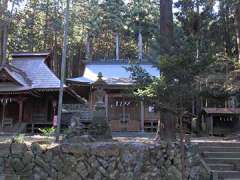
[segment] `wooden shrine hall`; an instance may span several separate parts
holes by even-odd
[[[22,132],[26,130],[27,126],[30,126],[32,131],[34,131],[34,127],[38,128],[39,127],[52,126],[53,118],[56,113],[57,104],[59,87],[60,87],[60,81],[50,69],[49,66],[51,60],[49,53],[17,53],[12,55],[12,59],[11,62],[3,63],[0,67],[0,132]],[[65,92],[64,101],[70,101],[71,103],[77,99],[78,97],[72,90],[65,86]]]
[[[156,131],[159,117],[159,114],[155,112],[154,107],[147,105],[142,101],[136,100],[130,96],[128,89],[134,85],[134,82],[131,78],[131,73],[126,70],[127,67],[131,67],[127,61],[120,60],[108,61],[102,62],[98,60],[97,62],[93,62],[84,64],[83,68],[82,76],[74,78],[68,79],[67,82],[70,87],[80,95],[87,99],[91,109],[95,104],[94,88],[94,84],[98,79],[98,74],[102,73],[103,79],[106,83],[105,91],[106,91],[105,97],[106,115],[111,127],[112,131]],[[160,74],[158,69],[149,64],[143,63],[139,65],[151,75],[156,77]]]
[[[204,108],[201,112],[200,114],[199,123],[200,130],[204,133],[210,135],[226,135],[230,133],[236,132],[240,130],[240,108]]]

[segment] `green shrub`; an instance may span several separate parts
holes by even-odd
[[[55,128],[53,127],[49,128],[41,128],[37,129],[45,136],[49,136],[47,137],[54,135],[55,131]]]
[[[17,134],[13,139],[14,142],[19,143],[24,143],[25,135],[26,134]]]

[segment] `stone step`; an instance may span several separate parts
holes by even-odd
[[[212,152],[204,151],[202,154],[203,157],[206,158],[240,158],[240,152]]]
[[[204,151],[211,152],[240,152],[240,147],[230,147],[214,146],[201,146],[200,148],[199,146],[199,151],[202,152],[206,152]]]
[[[205,162],[208,164],[240,164],[240,158],[204,158]]]
[[[215,171],[213,172],[217,173],[219,179],[224,179],[225,180],[231,178],[232,179],[233,178],[237,179],[236,178],[239,180],[240,178],[240,171]]]
[[[231,171],[236,170],[233,168],[235,168],[233,164],[207,164],[211,170],[220,171]]]

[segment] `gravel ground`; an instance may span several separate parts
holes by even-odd
[[[138,142],[149,143],[153,143],[154,141],[155,134],[154,133],[134,132],[113,132],[113,140],[121,142],[133,142],[131,143]],[[239,138],[230,138],[230,139],[222,137],[192,137],[191,140],[191,142],[195,143],[202,142],[239,142],[240,144]],[[25,135],[24,137],[24,141],[31,144],[31,143],[36,142],[46,141],[53,142],[54,144],[55,138],[53,137],[49,137],[38,135]],[[12,138],[17,137],[13,135],[0,135],[0,144],[3,143],[10,142]]]
[[[150,133],[134,132],[128,132],[124,133],[122,132],[114,132],[113,135],[113,140],[123,142],[141,142],[148,143],[153,142],[155,135],[154,133]],[[49,137],[38,135],[25,135],[24,137],[24,141],[28,143],[38,142],[45,141],[46,139],[51,142],[54,142],[55,138],[53,137]],[[9,142],[16,136],[12,135],[1,135],[0,138],[0,143],[4,143]],[[61,137],[60,138],[61,140]]]

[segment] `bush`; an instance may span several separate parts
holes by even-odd
[[[45,136],[49,136],[47,137],[54,135],[55,131],[55,128],[53,127],[49,128],[41,128],[37,129]]]

